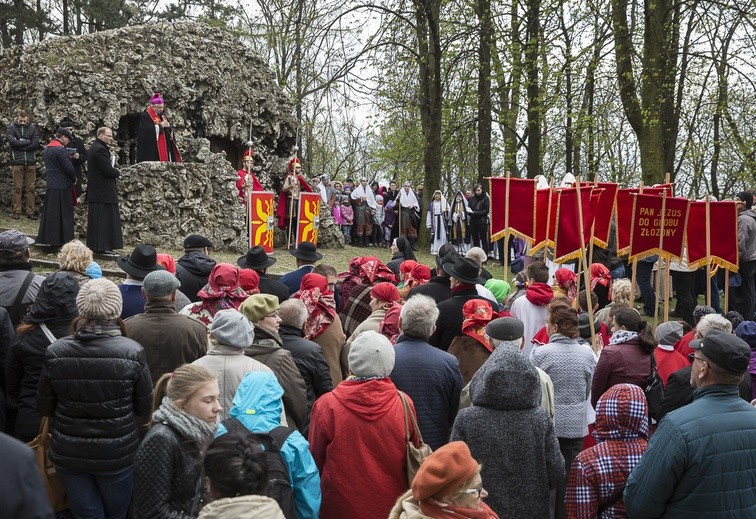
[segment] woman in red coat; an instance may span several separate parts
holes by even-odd
[[[386,519],[399,496],[405,493],[409,486],[405,472],[406,456],[405,431],[403,406],[396,387],[388,377],[394,366],[394,348],[386,337],[374,331],[363,332],[352,344],[348,358],[351,375],[331,392],[319,397],[312,409],[309,436],[310,448],[321,475],[322,499],[320,519],[340,519],[357,516],[362,519]],[[415,407],[408,398],[413,414]],[[413,430],[412,439],[417,441]]]

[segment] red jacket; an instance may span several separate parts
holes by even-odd
[[[695,337],[695,329],[694,329],[684,335],[674,346],[676,351],[677,351],[682,355],[687,358],[690,353],[693,353],[694,350],[690,347],[690,344]]]
[[[345,518],[384,519],[388,516],[395,502],[409,487],[405,474],[406,450],[403,407],[396,387],[389,378],[362,381],[346,380],[337,385],[335,389],[317,399],[312,409],[309,434],[310,449],[321,474],[322,501],[319,519],[341,519]]]
[[[602,352],[595,369],[592,383],[591,402],[595,409],[599,398],[610,388],[615,384],[624,383],[634,384],[644,389],[647,385],[647,380],[651,372],[651,364],[650,355],[643,352],[636,339],[628,342],[605,346]]]
[[[690,364],[687,358],[674,349],[666,350],[659,346],[654,350],[655,358],[657,365],[657,371],[664,385],[666,387],[668,378],[672,373],[678,370],[689,366]]]

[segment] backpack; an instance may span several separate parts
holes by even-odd
[[[649,424],[651,424],[651,419],[658,421],[657,418],[661,409],[661,404],[664,397],[664,386],[660,376],[659,376],[654,352],[651,352],[650,356],[651,366],[651,372],[647,379],[647,385],[644,391],[648,403],[649,419]]]
[[[230,432],[250,436],[263,447],[266,464],[268,468],[269,485],[266,494],[277,502],[287,519],[298,519],[292,485],[289,476],[288,468],[279,451],[290,435],[295,429],[282,426],[277,427],[267,433],[260,433],[249,431],[240,420],[234,417],[230,417],[222,421],[222,425]]]

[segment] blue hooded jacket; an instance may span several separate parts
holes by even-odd
[[[256,433],[267,433],[280,425],[282,413],[282,401],[283,391],[274,374],[263,372],[251,372],[246,374],[236,392],[229,415],[238,419],[249,430]],[[294,430],[289,436],[280,451],[283,461],[287,465],[295,499],[295,506],[299,519],[318,519],[321,502],[320,475],[309,449],[309,444],[299,432]],[[225,426],[219,425],[216,436],[227,433]]]

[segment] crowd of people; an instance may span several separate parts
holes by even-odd
[[[51,434],[50,457],[68,502],[54,511],[68,517],[271,518],[428,518],[746,517],[756,511],[756,411],[751,404],[756,362],[756,321],[699,305],[692,310],[693,325],[673,320],[653,328],[634,307],[627,279],[613,279],[605,265],[592,266],[587,287],[566,267],[551,274],[540,260],[530,264],[512,283],[491,277],[485,250],[473,247],[462,256],[452,243],[440,246],[433,265],[423,265],[413,257],[396,258],[387,264],[373,256],[354,257],[344,273],[324,263],[314,244],[305,241],[291,251],[298,268],[275,280],[266,272],[277,261],[256,245],[232,265],[212,259],[212,242],[200,235],[186,236],[183,256],[176,259],[144,243],[117,261],[127,278],[119,285],[103,277],[89,248],[78,240],[66,243],[59,252],[59,270],[44,276],[32,271],[30,238],[18,230],[0,232],[0,359],[4,360],[0,412],[0,450],[8,462],[0,480],[0,517],[54,517],[31,451],[25,445],[47,427]],[[412,257],[410,239],[400,235],[403,252]]]

